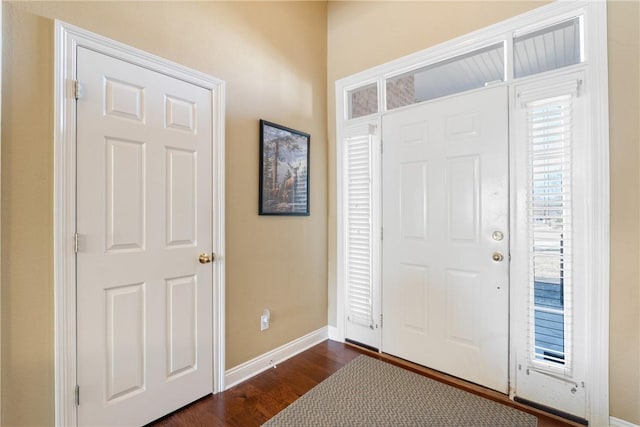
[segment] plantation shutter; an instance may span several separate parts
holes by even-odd
[[[374,322],[373,315],[373,214],[372,209],[373,203],[372,158],[374,127],[367,125],[352,129],[348,132],[344,142],[346,187],[345,188],[345,218],[346,258],[345,266],[347,294],[347,322],[373,329]]]
[[[527,209],[529,273],[528,277],[529,299],[528,357],[531,367],[557,371],[570,376],[572,363],[572,318],[573,263],[572,148],[574,144],[574,121],[573,106],[580,87],[580,80],[572,80],[567,82],[534,90],[518,93],[518,99],[525,111],[527,131],[527,160],[528,166]]]

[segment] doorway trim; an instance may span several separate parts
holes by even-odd
[[[75,232],[76,228],[76,68],[77,48],[82,47],[197,85],[211,91],[212,100],[213,198],[213,250],[216,255],[216,261],[213,265],[213,333],[211,338],[213,345],[213,394],[224,390],[225,296],[225,276],[224,159],[225,85],[224,81],[126,45],[60,21],[55,20],[54,107],[54,197],[53,203],[54,235],[54,362],[55,378],[54,395],[55,425],[76,426],[78,421],[76,407],[76,294],[75,290],[76,282]]]
[[[595,425],[609,425],[609,360],[610,218],[609,128],[607,30],[607,6],[605,2],[593,2],[585,1],[569,2],[557,1],[482,29],[387,63],[382,64],[336,81],[335,91],[336,101],[336,208],[336,258],[335,293],[336,311],[335,328],[331,328],[331,338],[340,341],[345,340],[347,290],[345,282],[345,254],[344,227],[345,209],[342,203],[344,179],[343,141],[349,128],[358,126],[379,124],[381,116],[386,112],[384,86],[387,78],[439,62],[500,41],[506,41],[506,51],[510,50],[514,33],[527,31],[582,13],[589,28],[585,33],[585,63],[555,70],[550,73],[583,69],[592,85],[592,91],[588,114],[592,117],[589,130],[593,136],[590,154],[590,165],[593,169],[592,190],[589,196],[589,219],[591,242],[588,255],[592,261],[589,266],[589,281],[587,285],[587,309],[591,314],[587,324],[589,352],[587,363],[588,380],[590,387],[586,404],[589,421]],[[347,92],[375,84],[377,88],[377,112],[349,120]],[[505,84],[513,85],[513,72],[508,68]],[[379,214],[374,213],[373,222],[379,221]],[[513,358],[509,366],[513,370]],[[374,165],[374,179],[377,172]]]

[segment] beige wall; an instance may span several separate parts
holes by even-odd
[[[640,206],[639,173],[640,168],[639,145],[640,138],[639,81],[639,3],[635,1],[616,1],[609,4],[608,24],[609,28],[610,98],[611,128],[611,319],[610,404],[612,416],[640,425]],[[335,81],[374,66],[429,47],[539,6],[544,3],[514,1],[488,2],[330,2],[328,16],[328,40],[329,200],[329,325],[336,325],[335,288],[336,255],[335,250]]]
[[[226,156],[227,367],[232,367],[326,325],[327,299],[326,101],[326,4],[322,2],[287,3],[205,2],[41,2],[4,3],[3,113],[2,118],[2,416],[1,425],[51,425],[53,421],[53,343],[52,222],[53,158],[52,143],[53,121],[53,18],[62,20],[210,74],[227,81]],[[258,121],[259,117],[311,133],[311,217],[258,217]],[[265,307],[272,310],[271,329],[259,332],[259,317]]]

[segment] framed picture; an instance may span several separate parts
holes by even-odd
[[[262,120],[260,120],[260,163],[259,186],[259,215],[297,215],[306,216],[310,215],[309,206],[309,153],[310,135],[296,130]]]

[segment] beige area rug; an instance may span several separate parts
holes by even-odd
[[[367,356],[361,355],[305,394],[266,423],[268,427],[285,426],[289,427],[320,426],[479,426],[537,427],[537,417],[430,379],[415,373]]]

